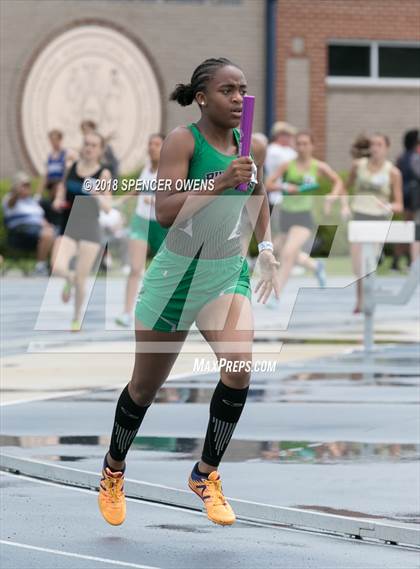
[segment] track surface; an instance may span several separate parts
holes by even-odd
[[[278,568],[282,567],[295,568],[394,568],[398,566],[407,569],[418,567],[418,553],[289,530],[265,528],[240,522],[231,528],[220,528],[211,524],[203,514],[184,511],[173,508],[131,501],[128,506],[128,518],[123,526],[116,528],[107,525],[101,518],[97,509],[95,493],[41,483],[17,476],[2,474],[1,479],[3,488],[2,511],[8,522],[2,524],[1,565],[3,569],[39,568],[48,569],[89,569],[112,566],[157,567],[164,569],[187,569],[227,567],[253,568],[257,567]]]

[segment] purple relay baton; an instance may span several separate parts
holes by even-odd
[[[240,127],[240,133],[239,156],[241,157],[250,155],[251,147],[251,142],[253,123],[255,97],[246,95],[243,98],[243,103]],[[239,185],[236,189],[240,191],[246,191],[248,184],[244,183]]]

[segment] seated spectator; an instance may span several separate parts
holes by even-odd
[[[36,251],[37,262],[35,269],[35,275],[48,275],[48,269],[47,260],[54,241],[55,235],[53,228],[45,219],[44,211],[37,201],[32,197],[31,193],[30,178],[23,172],[18,172],[13,179],[11,191],[4,198],[2,203],[4,214],[4,220],[7,232],[8,245],[13,249],[25,251]]]

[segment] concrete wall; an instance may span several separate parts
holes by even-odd
[[[1,56],[2,78],[0,85],[0,133],[1,149],[0,177],[9,176],[18,168],[28,168],[19,137],[17,124],[19,90],[25,70],[38,49],[59,30],[85,19],[97,19],[117,25],[136,38],[146,49],[162,81],[164,101],[176,83],[189,81],[194,68],[205,58],[225,56],[241,65],[248,79],[249,91],[257,97],[255,128],[263,129],[264,97],[264,16],[265,2],[257,0],[226,0],[222,2],[206,1],[200,2],[141,0],[1,0]],[[163,130],[169,131],[179,124],[183,124],[198,118],[199,114],[195,106],[184,109],[173,103],[167,103]]]
[[[404,131],[420,126],[420,98],[418,90],[414,88],[390,88],[380,87],[376,88],[329,87],[327,97],[326,133],[327,145],[327,160],[337,169],[348,169],[351,163],[350,146],[359,133],[371,134],[375,132],[379,132],[389,135],[391,142],[390,154],[393,159],[402,151],[402,136]]]
[[[286,63],[287,68],[286,75],[286,112],[285,116],[287,121],[299,129],[308,129],[310,124],[309,116],[310,104],[310,64],[308,58],[289,58]]]

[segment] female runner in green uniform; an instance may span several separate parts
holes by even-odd
[[[298,155],[296,159],[281,165],[266,181],[268,191],[279,191],[278,180],[283,178],[282,191],[285,182],[287,186],[287,194],[294,194],[284,196],[281,204],[280,225],[281,250],[280,257],[281,261],[279,279],[281,292],[286,284],[295,262],[314,272],[321,287],[325,287],[326,281],[324,266],[320,261],[316,262],[303,252],[302,248],[313,232],[314,224],[312,215],[313,197],[308,194],[299,194],[299,186],[306,184],[317,184],[320,177],[327,177],[333,184],[331,195],[335,197],[342,193],[342,182],[339,176],[327,163],[319,161],[313,157],[313,140],[310,132],[302,131],[296,135],[296,148]]]
[[[102,514],[110,524],[120,525],[125,519],[123,480],[126,454],[154,397],[167,378],[194,321],[220,361],[226,361],[211,401],[209,421],[201,459],[194,467],[188,482],[189,486],[203,501],[210,519],[220,525],[231,525],[235,520],[235,515],[224,497],[217,468],[229,443],[245,403],[250,379],[250,363],[252,359],[253,326],[249,275],[246,261],[241,255],[239,226],[242,209],[245,203],[251,219],[255,220],[255,235],[259,243],[261,278],[256,288],[261,301],[265,303],[273,289],[277,295],[276,269],[278,264],[273,256],[270,231],[268,201],[262,181],[262,164],[258,164],[256,183],[252,180],[255,167],[250,157],[238,158],[239,130],[243,99],[247,86],[243,72],[228,59],[206,59],[193,73],[190,84],[177,86],[170,98],[185,106],[197,101],[202,116],[197,123],[175,129],[166,139],[162,149],[157,180],[165,184],[166,191],[156,191],[156,217],[161,225],[170,228],[164,244],[147,270],[136,308],[136,338],[138,349],[131,381],[120,396],[117,406],[109,451],[105,458],[98,503]],[[145,342],[161,343],[173,342],[177,349],[170,353],[167,347],[162,347],[163,353],[146,353]],[[184,191],[193,181],[204,182],[199,190]],[[242,183],[248,183],[246,192],[235,190]],[[250,193],[257,198],[248,201]]]

